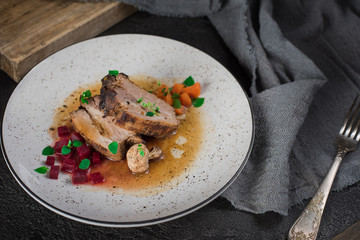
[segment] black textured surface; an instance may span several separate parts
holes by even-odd
[[[145,227],[120,229],[122,228],[107,228],[88,225],[67,219],[52,212],[36,202],[18,185],[8,169],[2,155],[0,157],[0,239],[137,239],[219,239],[223,238],[230,239],[286,239],[288,230],[308,202],[304,200],[304,205],[298,205],[289,210],[289,216],[284,216],[271,212],[262,215],[258,215],[236,210],[232,206],[226,199],[220,197],[201,209],[182,218],[161,224]],[[136,33],[158,35],[181,41],[197,48],[209,54],[225,66],[239,81],[246,90],[249,86],[249,80],[242,69],[206,18],[183,19],[177,18],[158,17],[145,13],[139,12],[100,35],[127,33]],[[339,192],[331,192],[326,209],[324,213],[318,239],[330,239],[360,219],[360,182]],[[6,103],[16,85],[6,74],[0,71],[0,96],[1,116],[3,115]]]

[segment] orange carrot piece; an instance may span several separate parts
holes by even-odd
[[[187,109],[186,107],[182,105],[181,108],[177,109],[175,109],[176,116],[177,115],[181,115],[186,113]]]
[[[176,93],[180,95],[182,90],[185,86],[184,84],[175,83],[173,87],[172,88],[171,94],[172,92],[172,94]]]
[[[153,94],[154,94],[159,98],[163,99],[163,100],[165,99],[165,95],[167,95],[164,93],[168,93],[170,92],[168,86],[164,84],[162,84],[159,88],[154,91]]]
[[[188,93],[182,93],[180,96],[180,98],[181,104],[185,106],[185,107],[189,107],[193,104],[192,103],[191,99]]]
[[[196,98],[200,95],[201,91],[201,86],[199,82],[197,82],[193,85],[188,87],[186,87],[182,89],[182,93],[188,93],[191,98],[192,99]]]
[[[167,102],[171,107],[173,103],[173,101],[172,96],[169,92],[165,97],[164,99],[166,103]]]

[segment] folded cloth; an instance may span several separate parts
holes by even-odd
[[[252,79],[250,102],[254,112],[256,129],[254,147],[247,164],[238,178],[223,194],[236,208],[256,213],[273,211],[286,215],[289,207],[313,195],[330,166],[336,151],[333,141],[339,130],[348,107],[359,90],[360,36],[360,3],[355,1],[318,0],[314,1],[260,0],[256,1],[236,0],[223,1],[219,0],[184,1],[171,1],[153,0],[148,6],[142,0],[125,0],[123,1],[155,14],[171,16],[202,16],[206,14],[225,42]],[[360,149],[347,156],[340,168],[333,189],[341,189],[360,180]]]

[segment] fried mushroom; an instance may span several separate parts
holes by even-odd
[[[145,173],[149,168],[149,160],[152,159],[156,159],[161,157],[162,153],[161,149],[159,147],[155,146],[151,149],[151,153],[145,144],[139,143],[138,143],[129,148],[126,155],[128,167],[134,173]]]

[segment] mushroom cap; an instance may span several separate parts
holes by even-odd
[[[149,151],[145,144],[138,143],[140,144],[136,144],[129,148],[126,155],[128,167],[134,173],[142,173],[146,172],[149,168],[149,162],[148,164],[149,156]]]

